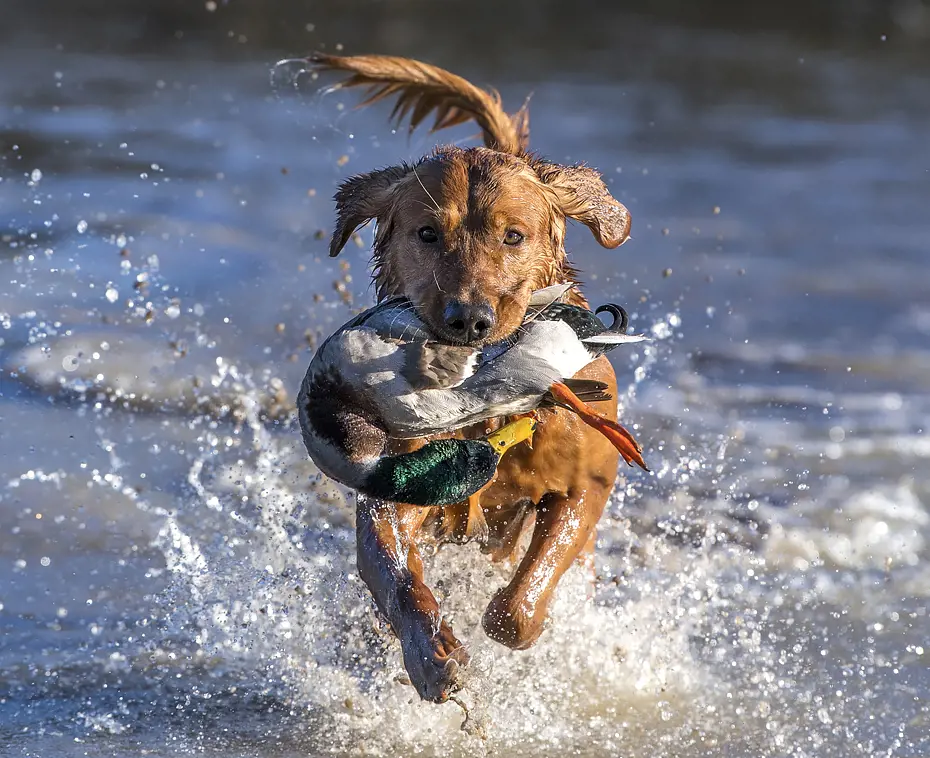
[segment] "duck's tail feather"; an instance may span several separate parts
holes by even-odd
[[[613,322],[608,326],[608,330],[625,334],[629,324],[629,317],[625,309],[616,304],[610,303],[606,303],[596,308],[594,312],[596,316],[602,312],[609,312],[613,317]]]
[[[604,352],[618,345],[623,344],[641,342],[649,339],[644,335],[631,335],[615,332],[606,331],[599,334],[583,338],[582,342],[591,349],[595,349]]]

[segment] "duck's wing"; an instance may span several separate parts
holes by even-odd
[[[363,313],[345,325],[343,329],[364,327],[372,330],[385,340],[397,341],[402,343],[424,341],[435,338],[418,316],[415,307],[411,301],[403,297],[397,297],[383,302]]]
[[[414,391],[430,389],[447,389],[459,386],[464,381],[474,374],[477,367],[480,351],[466,346],[452,345],[429,341],[402,344],[401,348],[405,354],[404,363],[401,373]]]
[[[420,390],[399,397],[389,393],[380,399],[385,421],[391,436],[404,437],[420,436],[438,431],[449,431],[490,418],[526,412],[538,407],[553,384],[572,376],[591,361],[591,355],[568,325],[559,321],[540,321],[531,323],[521,330],[517,343],[494,359],[478,361],[478,350],[469,356],[469,349],[432,343],[415,350],[413,345],[399,346],[398,351],[406,354],[406,369],[401,379],[406,383],[431,382]],[[600,399],[603,391],[600,383],[578,389],[591,393],[591,399]]]
[[[338,329],[336,333],[364,326],[375,328],[382,320],[389,321],[394,313],[405,310],[409,301],[403,297],[395,297],[377,304],[361,312],[349,320]]]
[[[528,323],[538,317],[538,315],[554,304],[562,302],[563,299],[572,288],[576,286],[575,283],[570,282],[549,286],[535,291],[531,294],[524,319],[524,323]]]
[[[374,361],[382,362],[398,351],[398,345],[404,337],[411,340],[427,338],[423,328],[407,298],[392,298],[357,314],[325,339],[315,353],[310,368],[344,373],[347,381],[364,381],[364,371],[381,372],[392,368],[396,371],[399,364],[386,367],[379,364],[373,369]]]
[[[473,374],[476,368],[480,351],[466,346],[445,344],[436,341],[424,323],[420,320],[412,303],[404,297],[384,302],[382,309],[364,322],[363,326],[374,329],[382,339],[395,344],[402,355],[398,373],[414,392],[430,389],[448,389],[456,386]]]
[[[471,393],[490,406],[511,406],[513,402],[539,398],[548,390],[552,383],[572,376],[592,360],[587,349],[568,325],[560,321],[535,321],[522,328],[517,336],[517,340],[498,354],[487,349],[476,373],[464,382],[459,389]]]
[[[532,292],[529,300],[528,305],[532,307],[539,307],[544,308],[552,303],[559,302],[576,284],[572,282],[567,282],[548,286]]]

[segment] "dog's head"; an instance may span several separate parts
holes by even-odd
[[[442,340],[476,346],[495,342],[509,336],[522,322],[532,290],[572,279],[564,249],[565,221],[568,217],[587,225],[602,246],[613,249],[629,236],[630,218],[626,208],[612,197],[597,172],[585,167],[560,165],[523,155],[512,155],[485,148],[462,149],[445,147],[413,166],[397,166],[354,177],[343,184],[336,195],[337,222],[329,254],[337,255],[357,228],[375,218],[377,225],[374,252],[378,297],[404,295],[414,303],[421,318]]]

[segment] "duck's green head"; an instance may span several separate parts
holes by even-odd
[[[434,441],[411,453],[381,458],[366,478],[363,486],[358,488],[364,494],[385,500],[425,506],[441,506],[462,502],[485,486],[493,478],[501,457],[510,447],[531,438],[536,423],[529,419],[520,419],[482,440],[463,440],[451,439]]]
[[[495,473],[500,456],[485,440],[452,440],[432,441],[415,452],[380,459],[360,489],[366,494],[386,500],[417,505],[447,505],[463,501],[490,481]]]

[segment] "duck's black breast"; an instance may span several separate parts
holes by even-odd
[[[380,456],[388,439],[378,416],[363,396],[349,385],[334,370],[315,373],[306,379],[299,398],[299,417],[306,444],[312,458],[311,442],[312,434],[338,449],[350,462]]]

